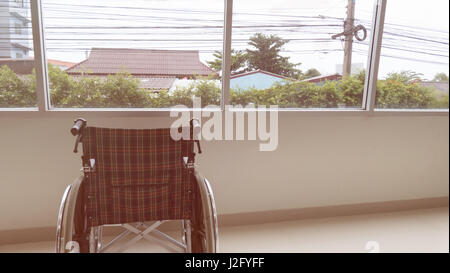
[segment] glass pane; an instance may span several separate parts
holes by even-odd
[[[219,104],[221,85],[219,75],[207,65],[207,61],[212,60],[214,52],[222,48],[224,0],[212,0],[192,1],[173,0],[127,1],[96,0],[70,1],[43,0],[43,4],[47,53],[51,93],[51,103],[53,107],[82,108],[162,108],[177,105],[192,107],[192,96],[202,97],[202,105]]]
[[[0,0],[0,108],[21,108],[36,107],[35,77],[34,62],[30,6],[29,1],[23,0]]]
[[[373,5],[373,1],[339,1],[327,0],[305,1],[292,1],[250,0],[248,1],[234,1],[233,34],[233,56],[230,99],[232,104],[246,105],[251,102],[260,105],[276,105],[287,108],[361,108],[370,35]],[[343,35],[344,29],[349,31]]]
[[[401,1],[389,1],[387,5],[379,71],[379,79],[377,89],[376,107],[381,108],[420,109],[435,109],[439,108],[449,109],[449,85],[448,81],[449,69],[449,2],[444,0],[431,0],[426,2],[420,1],[407,1],[407,12],[405,12],[405,3]]]

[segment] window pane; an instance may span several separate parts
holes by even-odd
[[[376,107],[381,108],[425,109],[448,108],[449,85],[448,81],[449,69],[449,2],[442,0],[431,0],[426,2],[420,1],[407,1],[407,12],[405,12],[405,3],[401,1],[389,1],[387,4],[378,80]]]
[[[31,24],[30,2],[25,0],[0,0],[0,108],[19,108],[36,107],[35,79],[33,46]]]
[[[218,74],[208,66],[207,61],[213,60],[213,53],[222,48],[224,8],[223,0],[186,1],[182,0],[121,1],[97,0],[69,1],[43,0],[46,42],[51,94],[51,103],[53,107],[80,108],[160,108],[181,105],[192,107],[192,96],[202,97],[202,105],[220,104],[221,83]]]
[[[370,35],[373,5],[373,1],[339,1],[327,0],[305,1],[292,1],[250,0],[248,1],[234,1],[233,34],[233,57],[230,99],[231,103],[245,105],[252,103],[263,105],[277,105],[286,108],[361,108]],[[339,35],[333,39],[333,35],[344,33],[344,27],[351,32],[347,35]],[[348,25],[343,24],[347,18]],[[344,70],[344,60],[347,65]],[[348,53],[344,59],[344,52]]]

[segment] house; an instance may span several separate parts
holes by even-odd
[[[449,94],[449,82],[444,82],[431,81],[427,82],[419,82],[418,84],[421,86],[425,87],[429,87],[433,88],[438,91],[442,94]]]
[[[204,77],[216,74],[213,70],[201,62],[199,58],[199,51],[193,50],[160,50],[113,48],[93,48],[88,58],[65,71],[70,75],[77,76],[84,75],[105,77],[111,75],[122,72],[127,72],[141,81],[141,87],[145,88],[152,91],[169,90],[177,79],[192,78],[200,76]]]
[[[25,75],[32,74],[32,72],[35,67],[34,59],[32,58],[0,58],[0,67],[4,65],[8,66],[14,72],[19,75]],[[62,70],[65,70],[70,67],[76,64],[74,63],[57,60],[52,59],[48,59],[47,62],[48,63],[58,67]]]
[[[273,73],[262,70],[258,70],[249,72],[242,73],[231,76],[230,81],[230,89],[239,90],[246,90],[250,88],[265,89],[271,87],[273,84],[278,83],[283,84],[284,80],[289,79],[285,77],[274,73]]]
[[[30,58],[17,58],[19,59],[13,58],[0,58],[0,67],[1,67],[5,65],[9,67],[12,71],[18,75],[25,75],[32,74],[32,72],[35,66],[34,63],[34,59]]]
[[[338,81],[342,79],[342,75],[338,74],[332,74],[330,75],[322,75],[314,77],[308,78],[301,81],[306,82],[316,83],[318,85],[322,85],[327,81]]]

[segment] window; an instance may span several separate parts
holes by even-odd
[[[192,96],[200,97],[202,105],[220,105],[221,83],[218,72],[209,66],[208,62],[212,60],[214,52],[221,50],[223,42],[223,0],[205,0],[192,2],[176,0],[164,1],[109,1],[104,0],[90,1],[66,1],[44,0],[43,6],[50,87],[50,100],[53,108],[165,108],[177,105],[192,107]],[[67,69],[62,69],[54,64],[62,62],[68,63]]]
[[[379,80],[377,90],[376,107],[386,109],[392,108],[409,109],[433,109],[440,108],[449,109],[449,84],[448,80],[449,70],[449,2],[442,0],[431,0],[426,2],[418,1],[408,1],[407,11],[403,1],[389,1],[387,5],[379,70]]]
[[[25,7],[24,0],[15,0],[15,4],[16,3],[18,7],[23,7],[21,8]]]
[[[18,23],[15,23],[15,34],[20,34],[18,35],[22,34],[22,31],[23,25]]]
[[[400,1],[375,0],[371,1],[339,0],[295,1],[248,0],[244,1],[222,0],[138,0],[132,1],[108,0],[38,0],[34,1],[0,1],[0,108],[34,107],[38,104],[39,112],[86,112],[93,108],[105,108],[101,112],[114,111],[120,116],[124,110],[136,113],[148,113],[140,110],[167,109],[176,105],[195,107],[210,105],[277,105],[282,109],[330,109],[369,114],[375,109],[394,112],[398,109],[429,109],[421,112],[448,113],[448,78],[449,24],[448,1],[432,0],[431,4],[414,1],[408,3],[408,13]],[[193,105],[193,97],[201,97],[201,105]],[[222,71],[223,67],[230,67],[230,71]]]
[[[37,107],[35,87],[36,76],[33,72],[35,67],[32,48],[33,46],[31,24],[22,22],[30,22],[31,19],[29,2],[24,2],[19,8],[14,1],[2,1],[0,4],[0,108],[22,108]]]
[[[365,79],[365,68],[367,64],[368,47],[370,40],[373,1],[332,1],[328,0],[308,1],[291,1],[251,0],[249,1],[234,1],[233,16],[232,65],[230,87],[230,101],[234,104],[245,105],[249,103],[264,105],[275,105],[286,108],[342,108],[361,109]]]

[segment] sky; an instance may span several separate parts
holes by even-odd
[[[145,1],[89,0],[70,1],[66,0],[43,0],[43,10],[48,58],[76,62],[84,60],[92,47],[141,48],[158,49],[199,49],[201,61],[205,62],[213,60],[212,53],[216,50],[222,50],[224,9],[224,0],[149,0]],[[274,0],[234,0],[232,48],[245,49],[250,36],[257,32],[277,35],[289,41],[284,48],[282,55],[290,57],[291,62],[302,63],[298,68],[304,71],[310,68],[317,68],[323,75],[336,73],[343,61],[343,43],[340,39],[332,40],[331,35],[343,32],[343,21],[346,16],[347,0],[318,0],[312,1]],[[432,79],[435,74],[441,72],[449,73],[448,57],[449,53],[449,1],[437,0],[420,1],[416,0],[388,0],[385,29],[379,75],[384,78],[388,73],[410,70],[420,73],[427,79]],[[364,69],[366,65],[368,48],[374,4],[373,0],[355,0],[355,25],[362,24],[369,32],[367,38],[361,42],[355,41],[353,46],[352,62]]]

